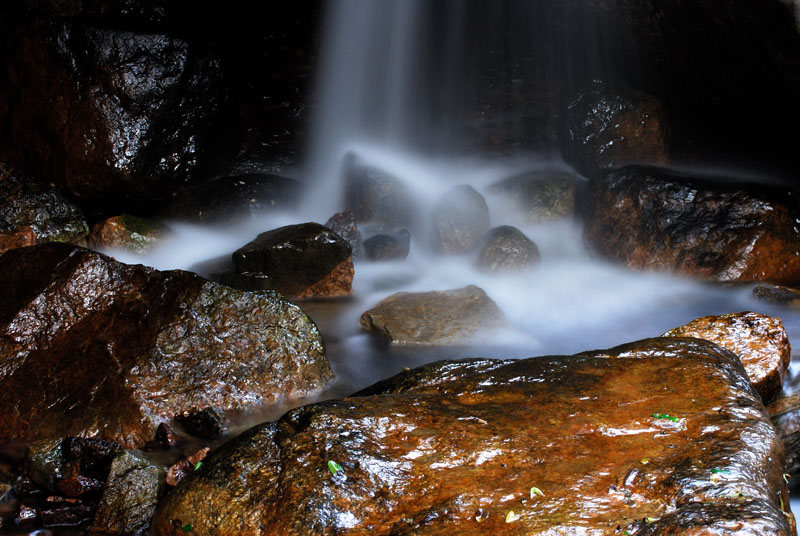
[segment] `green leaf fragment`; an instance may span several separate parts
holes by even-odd
[[[536,494],[537,495],[544,497],[544,493],[537,487],[536,488],[535,486],[530,488],[530,498],[534,499]]]
[[[328,464],[328,468],[332,475],[336,475],[338,472],[343,471],[343,468],[336,462],[332,460],[329,460],[327,466]]]
[[[180,528],[185,532],[189,532],[193,531],[193,525],[190,523],[188,523],[184,525]]]
[[[728,474],[732,471],[726,469],[714,468],[712,468],[711,471],[712,474]]]
[[[194,465],[194,470],[197,471],[198,471],[203,464],[203,463],[201,460]]]
[[[659,518],[647,517],[646,517],[645,520],[646,523],[652,523],[659,520],[657,519]]]
[[[669,420],[675,422],[680,422],[680,419],[676,417],[666,414],[652,413],[654,414],[651,414],[652,417],[658,419]]]

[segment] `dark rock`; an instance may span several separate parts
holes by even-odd
[[[488,207],[483,196],[470,186],[462,185],[442,195],[432,211],[432,234],[433,246],[436,251],[443,253],[463,253],[474,249],[489,229],[489,216]]]
[[[137,204],[152,208],[153,201],[162,199],[185,181],[198,178],[206,142],[213,134],[213,122],[223,97],[219,62],[203,44],[192,44],[181,38],[142,30],[121,29],[119,24],[95,25],[89,17],[60,19],[22,18],[12,27],[3,67],[1,94],[12,96],[14,105],[8,107],[0,143],[10,163],[36,177],[50,177],[77,199],[99,206]]]
[[[87,239],[88,246],[93,249],[104,249],[108,248],[128,250],[140,254],[148,252],[163,238],[169,233],[169,229],[159,222],[134,216],[123,214],[105,220],[94,225]]]
[[[504,193],[513,197],[513,202],[524,215],[527,222],[538,223],[556,220],[572,216],[575,209],[575,177],[566,173],[555,171],[542,171],[521,174],[500,181],[488,187],[487,191],[491,193]]]
[[[78,527],[92,520],[94,510],[91,506],[82,504],[73,504],[75,505],[62,506],[57,508],[45,509],[40,510],[39,517],[43,527],[47,528],[56,527]]]
[[[9,483],[0,481],[0,505],[4,504],[10,500],[13,494],[13,486]],[[2,523],[0,521],[0,527],[2,527]]]
[[[752,296],[757,300],[780,305],[787,305],[795,307],[800,306],[800,289],[793,288],[779,285],[761,284],[753,288]]]
[[[349,243],[351,247],[352,255],[354,260],[359,258],[361,250],[362,240],[362,236],[357,227],[357,222],[354,213],[350,210],[338,213],[329,218],[324,226],[330,229]]]
[[[379,234],[371,237],[364,241],[363,246],[365,258],[372,261],[404,260],[408,255],[410,250],[411,235],[408,230],[402,229],[393,235]]]
[[[658,338],[582,355],[511,360],[472,360],[440,362],[402,373],[353,397],[314,404],[293,410],[276,422],[259,425],[218,449],[199,471],[175,488],[161,504],[152,521],[152,535],[173,534],[186,522],[202,534],[386,535],[559,534],[616,532],[659,534],[722,533],[735,526],[737,534],[792,534],[786,484],[781,480],[783,449],[766,412],[736,356],[705,340]]]
[[[189,475],[196,471],[200,468],[202,462],[211,450],[207,446],[193,451],[170,467],[166,474],[166,483],[170,486],[176,486]]]
[[[570,99],[562,115],[562,134],[560,140],[563,159],[585,176],[592,177],[598,170],[638,163],[661,165],[669,163],[669,129],[664,105],[655,97],[637,90],[614,90],[602,84],[595,84],[580,91]]]
[[[667,271],[698,278],[720,281],[769,281],[781,285],[800,281],[800,233],[795,220],[800,219],[800,204],[796,193],[786,188],[772,185],[725,182],[698,178],[655,167],[630,166],[622,169],[601,173],[589,182],[584,211],[584,238],[597,253],[631,268]]]
[[[160,423],[156,430],[155,441],[157,442],[165,449],[172,447],[176,444],[176,439],[173,431],[168,425],[164,423]]]
[[[52,241],[76,243],[87,236],[88,225],[83,214],[77,205],[63,196],[55,186],[47,185],[9,170],[0,164],[0,252],[17,247]]]
[[[65,462],[62,448],[63,438],[58,438],[35,441],[29,444],[26,449],[26,471],[31,480],[37,484],[52,491],[57,491],[57,481],[63,477],[61,470]]]
[[[800,395],[793,395],[789,396],[780,396],[770,403],[767,407],[773,422],[784,444],[786,458],[785,469],[787,473],[795,477],[800,476]]]
[[[75,474],[58,481],[57,486],[59,492],[68,497],[78,497],[85,494],[98,491],[103,487],[104,481],[79,474]]]
[[[459,289],[417,293],[399,292],[388,297],[361,316],[361,326],[366,330],[394,344],[403,345],[415,344],[434,345],[450,345],[473,342],[496,332],[511,329],[510,325],[494,301],[481,288],[472,285]]]
[[[224,412],[216,408],[207,407],[197,411],[188,411],[176,416],[176,420],[181,424],[186,432],[197,437],[205,439],[215,439],[221,436],[227,429]]]
[[[791,348],[787,334],[780,319],[752,312],[741,312],[732,314],[708,316],[696,319],[687,324],[668,331],[661,336],[670,337],[692,337],[709,340],[738,355],[753,385],[765,404],[773,400],[781,391],[791,358]]]
[[[104,481],[108,475],[112,461],[122,447],[119,443],[98,438],[66,437],[63,442],[62,447],[65,462],[77,468],[80,474],[94,477],[98,480]]]
[[[350,154],[346,157],[343,169],[345,184],[345,206],[353,212],[358,222],[372,222],[394,228],[411,228],[415,221],[414,202],[407,185],[400,179],[383,170],[363,163],[355,156]]]
[[[254,240],[234,252],[232,257],[238,273],[246,277],[253,275],[253,279],[263,281],[264,285],[286,296],[298,299],[345,296],[351,293],[353,270],[350,246],[345,240],[332,231],[316,223],[306,223],[282,227],[261,234]]]
[[[509,226],[500,226],[490,230],[484,238],[484,244],[478,256],[477,265],[481,270],[492,273],[506,273],[520,271],[537,264],[540,260],[540,254],[536,244],[517,228]]]
[[[173,199],[159,215],[165,219],[185,220],[195,222],[221,222],[238,218],[259,216],[295,206],[301,192],[300,183],[292,179],[280,176],[260,173],[251,173],[239,175],[222,177],[201,183],[187,186],[176,192]]]
[[[127,446],[139,446],[152,438],[159,423],[188,408],[210,406],[237,410],[315,391],[332,377],[319,333],[309,318],[296,306],[271,293],[242,293],[182,271],[162,272],[141,266],[127,266],[103,255],[65,244],[47,244],[8,251],[0,257],[0,311],[0,439],[30,440],[68,435],[111,438]]]
[[[144,457],[132,451],[122,451],[115,457],[105,486],[94,517],[92,532],[99,532],[105,534],[131,534],[139,532],[146,528],[156,508],[158,501],[163,494],[165,473],[162,467],[153,463]]]

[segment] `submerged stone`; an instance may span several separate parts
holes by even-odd
[[[408,256],[410,250],[411,236],[408,230],[402,229],[393,235],[381,234],[374,235],[363,242],[364,257],[368,260],[375,261],[380,261],[403,260]]]
[[[65,244],[47,244],[12,250],[0,256],[0,328],[0,439],[31,440],[69,435],[111,438],[127,446],[141,446],[154,437],[158,424],[189,408],[212,406],[238,411],[287,397],[297,397],[320,389],[332,376],[318,329],[299,307],[270,292],[245,293],[203,279],[186,271],[164,272],[138,265],[125,265],[103,255]]]
[[[374,307],[361,315],[361,327],[393,344],[400,345],[422,344],[427,345],[449,345],[466,344],[477,341],[484,337],[496,336],[498,332],[511,330],[511,326],[495,302],[481,288],[472,285],[459,289],[416,293],[400,292],[389,296]]]
[[[304,535],[591,534],[720,534],[738,525],[737,534],[793,535],[786,487],[781,477],[783,450],[768,416],[736,356],[705,340],[658,338],[582,355],[510,360],[471,360],[438,362],[397,375],[351,397],[308,405],[289,412],[276,422],[259,425],[221,447],[204,462],[204,467],[167,495],[152,521],[152,535],[175,534],[187,523],[202,534]]]
[[[753,312],[742,312],[724,315],[715,315],[698,318],[684,325],[668,331],[661,336],[668,337],[693,337],[708,340],[738,355],[753,385],[765,404],[774,399],[781,391],[791,358],[791,348],[787,334],[780,319]]]
[[[415,222],[414,202],[407,184],[400,179],[383,170],[366,164],[351,153],[346,156],[343,166],[343,172],[345,184],[345,203],[348,209],[353,212],[358,222],[372,222],[394,228],[403,227],[411,227]]]
[[[598,174],[590,180],[584,205],[584,237],[594,252],[630,268],[667,271],[691,277],[717,281],[762,281],[790,285],[800,281],[800,231],[796,222],[800,217],[800,204],[797,193],[783,186],[732,182],[721,179],[700,178],[670,170],[643,166],[630,166]]]
[[[487,204],[483,196],[470,186],[464,185],[457,187],[442,195],[432,210],[431,218],[432,222],[432,244],[435,251],[448,254],[468,252],[476,248],[481,239],[489,229],[489,213]]]
[[[752,294],[753,298],[757,300],[780,305],[786,305],[794,307],[800,307],[800,289],[779,285],[765,284],[761,284],[754,287]]]
[[[515,227],[509,226],[500,226],[490,230],[484,238],[484,244],[479,254],[477,262],[478,268],[486,272],[497,274],[515,272],[531,267],[540,261],[540,253],[536,244],[532,241],[521,231]]]
[[[528,222],[537,223],[557,220],[573,216],[575,209],[575,177],[567,173],[557,171],[528,172],[505,179],[490,186],[487,191],[494,194],[502,193],[511,196],[515,205],[522,213]]]

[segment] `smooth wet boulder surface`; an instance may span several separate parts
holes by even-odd
[[[88,234],[88,225],[80,208],[72,201],[68,199],[52,184],[46,184],[8,169],[0,163],[0,252],[10,249],[45,242],[78,242]]]
[[[222,280],[228,284],[248,290],[255,288],[273,289],[288,297],[301,299],[308,298],[322,298],[348,296],[351,292],[352,282],[354,272],[350,246],[347,241],[329,229],[316,223],[306,223],[282,227],[260,234],[256,239],[235,251],[232,256],[236,269],[236,274]]]
[[[585,240],[596,253],[630,268],[673,272],[691,277],[719,281],[766,281],[789,285],[800,281],[800,203],[796,192],[782,186],[733,182],[707,177],[701,178],[665,169],[643,166],[631,166],[602,173],[590,180],[583,211]]]
[[[354,260],[358,258],[361,252],[362,238],[361,232],[358,230],[356,218],[353,212],[349,210],[335,214],[327,220],[324,226],[331,230],[338,235],[347,241],[351,245],[352,256]]]
[[[505,273],[514,272],[526,269],[538,263],[541,257],[538,247],[520,230],[511,226],[500,226],[490,230],[484,238],[484,244],[478,256],[477,265],[479,269],[491,273]]]
[[[363,328],[388,342],[398,345],[455,345],[476,342],[483,337],[495,335],[499,332],[512,330],[511,326],[495,302],[481,289],[473,285],[457,289],[414,293],[406,292],[398,292],[386,298],[374,307],[362,314],[360,322]]]
[[[795,477],[800,476],[800,395],[792,395],[779,397],[767,406],[773,422],[784,444],[786,458],[785,471]]]
[[[587,534],[717,534],[792,534],[791,514],[782,512],[781,501],[788,504],[782,473],[782,447],[765,410],[735,355],[704,340],[659,338],[578,356],[544,357],[520,360],[472,360],[439,362],[408,371],[348,398],[309,405],[289,412],[277,422],[258,425],[216,451],[195,474],[168,495],[153,519],[152,534],[178,534],[186,522],[202,534],[356,535]]]
[[[404,260],[409,254],[411,242],[411,236],[408,230],[402,229],[393,234],[378,234],[370,237],[363,242],[364,257],[368,260],[377,261]]]
[[[669,127],[665,108],[657,98],[644,92],[630,89],[615,89],[596,83],[581,90],[571,97],[562,115],[560,145],[564,160],[575,167],[583,176],[590,177],[600,169],[621,167],[625,165],[639,163],[661,165],[669,163]]]
[[[88,246],[93,249],[122,249],[141,254],[145,253],[153,249],[161,239],[168,235],[169,231],[168,227],[156,221],[125,214],[103,220],[93,225],[87,240]]]
[[[557,220],[573,216],[575,209],[575,177],[570,174],[558,171],[537,171],[513,176],[491,185],[486,189],[491,194],[505,194],[512,197],[515,205],[522,213],[527,221],[537,223]]]
[[[462,185],[451,190],[442,195],[433,208],[431,213],[432,245],[435,251],[448,254],[455,253],[466,253],[477,247],[481,239],[489,229],[489,211],[486,201],[483,196],[470,186]]]
[[[152,439],[158,424],[185,410],[213,406],[228,410],[240,410],[285,397],[300,396],[316,390],[332,377],[319,333],[310,319],[297,306],[272,293],[246,293],[207,281],[192,273],[180,271],[163,272],[137,265],[132,267],[85,249],[62,244],[48,244],[6,252],[0,258],[0,331],[0,439],[22,441],[69,435],[99,436],[137,447]]]
[[[791,361],[791,348],[787,334],[779,318],[752,312],[742,312],[723,315],[715,315],[698,318],[682,326],[667,331],[663,336],[672,337],[693,337],[708,340],[715,343],[739,356],[753,385],[765,404],[773,400],[781,391]]]
[[[765,284],[761,284],[754,287],[752,294],[753,298],[757,300],[780,305],[786,305],[794,307],[800,306],[800,289],[779,285]]]

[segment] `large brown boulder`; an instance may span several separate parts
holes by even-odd
[[[8,251],[0,257],[0,376],[0,440],[29,440],[67,435],[100,436],[136,447],[152,439],[158,424],[185,410],[210,406],[240,411],[279,399],[303,395],[321,388],[332,376],[321,337],[312,321],[297,306],[272,293],[246,293],[207,281],[192,273],[180,271],[163,272],[137,265],[130,266],[82,248],[56,243]]]
[[[640,91],[612,89],[602,84],[594,84],[576,93],[569,101],[562,115],[562,134],[560,140],[562,155],[567,163],[571,164],[583,175],[590,177],[599,169],[614,168],[636,163],[663,164],[669,163],[669,127],[664,106],[656,97]]]
[[[701,178],[655,167],[630,166],[622,169],[602,173],[590,180],[583,211],[585,240],[596,253],[633,269],[668,271],[697,278],[719,281],[766,281],[788,284],[800,281],[800,228],[796,225],[800,215],[800,203],[796,192],[782,186],[733,182],[720,179]]]
[[[474,343],[487,336],[511,329],[511,326],[495,302],[481,289],[473,285],[457,289],[414,293],[398,292],[384,299],[373,308],[362,314],[360,322],[363,328],[390,343],[397,345],[411,345],[415,344],[443,346]]]
[[[536,244],[532,241],[521,231],[515,227],[509,226],[500,226],[490,230],[484,238],[484,244],[479,253],[477,263],[478,268],[486,272],[498,274],[521,271],[537,264],[540,260],[540,253]]]
[[[153,518],[152,535],[177,534],[189,523],[202,534],[324,535],[623,534],[717,534],[738,526],[732,534],[793,535],[786,487],[781,477],[783,450],[768,416],[735,355],[705,340],[658,338],[579,356],[543,357],[519,360],[472,360],[439,362],[403,373],[348,398],[309,405],[292,411],[276,422],[258,425],[205,459],[202,468],[168,495]]]
[[[351,246],[347,241],[329,229],[317,223],[310,222],[302,224],[284,226],[258,235],[254,240],[235,251],[232,258],[237,272],[223,276],[223,282],[244,290],[267,289],[275,290],[288,297],[300,299],[342,297],[351,294],[354,271]]]
[[[698,318],[682,326],[669,330],[661,336],[670,337],[692,337],[709,340],[739,356],[753,385],[766,405],[780,393],[791,359],[791,348],[787,334],[779,318],[752,312],[741,312],[730,314],[709,316]]]

